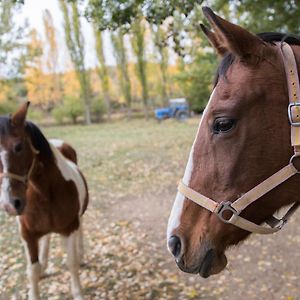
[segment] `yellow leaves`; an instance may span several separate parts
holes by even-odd
[[[42,41],[34,29],[31,33],[31,38],[30,42],[27,47],[28,49],[28,61],[25,72],[25,85],[28,92],[28,96],[29,100],[33,102],[33,104],[44,105],[48,105],[56,102],[61,99],[61,93],[59,79],[60,81],[60,75],[54,72],[46,73],[43,68],[43,61],[42,50],[44,45]]]
[[[59,88],[58,83],[60,74],[47,74],[43,72],[40,68],[36,68],[32,67],[32,68],[27,69],[25,80],[25,84],[28,92],[28,98],[33,104],[42,105],[48,105],[54,103],[56,103],[61,100],[62,96],[61,90]]]
[[[189,299],[196,299],[197,298],[199,294],[198,293],[194,288],[191,288],[190,291],[188,291],[187,295]]]
[[[76,75],[75,71],[68,71],[63,74],[62,83],[64,91],[64,95],[66,96],[75,97],[79,98],[80,94],[80,85]]]

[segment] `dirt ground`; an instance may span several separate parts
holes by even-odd
[[[125,199],[120,205],[112,207],[108,210],[106,215],[115,220],[129,220],[135,223],[139,231],[147,234],[148,243],[154,242],[159,244],[159,251],[165,260],[164,267],[169,268],[172,272],[176,273],[180,280],[184,281],[189,285],[197,284],[201,286],[202,294],[199,292],[200,299],[224,299],[238,300],[242,299],[249,300],[255,299],[274,300],[293,300],[300,299],[300,223],[300,214],[296,214],[282,231],[271,236],[253,235],[244,243],[228,252],[229,265],[223,273],[204,279],[199,276],[185,274],[177,269],[176,265],[171,256],[166,249],[165,231],[166,231],[168,217],[175,197],[176,191],[175,187],[169,187],[166,192],[160,195],[148,195],[143,198],[131,198]]]

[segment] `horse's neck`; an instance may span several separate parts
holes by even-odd
[[[36,159],[36,165],[31,176],[29,180],[29,187],[33,187],[33,192],[37,192],[41,194],[45,195],[45,192],[49,190],[49,189],[52,184],[53,176],[52,174],[55,174],[57,167],[54,160],[50,161],[39,156],[37,156]]]

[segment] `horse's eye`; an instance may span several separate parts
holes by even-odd
[[[235,120],[230,118],[225,118],[221,117],[216,119],[215,120],[213,126],[213,130],[215,134],[224,133],[229,131],[235,127]]]
[[[21,152],[23,148],[22,143],[19,143],[15,145],[14,148],[14,152],[17,153]]]

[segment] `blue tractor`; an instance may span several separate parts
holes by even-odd
[[[186,119],[190,117],[189,106],[185,98],[178,98],[174,99],[170,99],[169,102],[169,107],[155,109],[155,118],[159,121],[161,121],[168,118],[175,118],[180,121],[186,120]]]

